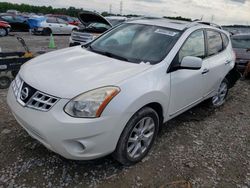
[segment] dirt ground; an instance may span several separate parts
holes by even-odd
[[[130,167],[123,167],[115,161],[109,156],[101,159],[90,161],[75,161],[67,160],[54,153],[49,151],[42,145],[28,135],[18,124],[14,119],[9,110],[6,103],[6,98],[7,90],[0,90],[0,187],[115,187],[158,187],[165,188],[198,187],[249,188],[250,186],[250,80],[246,81],[239,81],[233,89],[231,89],[226,104],[222,107],[218,109],[212,109],[203,104],[196,107],[182,115],[170,121],[163,127],[153,148],[148,157],[138,164]],[[32,51],[47,50],[49,37],[35,36],[24,35]],[[14,37],[7,37],[5,38],[0,38],[0,45],[4,51],[9,51],[16,46]],[[68,36],[55,36],[57,48],[67,47],[68,43]]]

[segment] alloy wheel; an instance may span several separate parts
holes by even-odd
[[[156,127],[154,122],[153,118],[149,117],[144,117],[139,121],[133,129],[129,137],[127,145],[127,153],[130,158],[135,159],[140,157],[146,152],[152,141],[154,136]]]
[[[5,36],[6,36],[7,32],[4,28],[0,28],[0,37]]]
[[[212,104],[215,106],[221,106],[225,101],[226,96],[228,91],[228,86],[226,82],[222,82],[217,93],[212,99]]]

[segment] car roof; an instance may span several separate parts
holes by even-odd
[[[137,19],[130,21],[126,22],[129,23],[134,23],[141,24],[152,25],[156,26],[165,27],[173,29],[182,31],[183,30],[190,28],[194,26],[206,26],[208,28],[215,28],[217,27],[213,27],[211,23],[211,25],[205,24],[202,22],[195,21],[193,22],[187,21],[177,20],[162,18],[157,18],[153,19],[153,18],[151,19]]]
[[[127,17],[119,16],[107,16],[104,18],[108,19],[117,20],[127,20]]]

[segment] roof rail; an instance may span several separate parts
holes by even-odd
[[[191,22],[191,23],[186,26],[186,28],[189,28],[198,24],[202,24],[211,26],[221,29],[223,28],[219,25],[214,23],[202,21],[202,20],[197,19]]]

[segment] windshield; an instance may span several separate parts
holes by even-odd
[[[250,37],[248,38],[232,38],[232,42],[233,48],[239,48],[246,49],[250,49]]]
[[[174,30],[162,27],[148,25],[134,24],[130,24],[126,23],[119,26],[99,38],[90,45],[89,49],[97,53],[99,53],[119,59],[124,60],[135,63],[140,63],[142,62],[147,63],[154,64],[158,63],[164,59],[171,49],[179,37],[180,33],[179,31]]]

